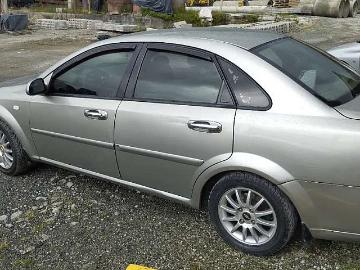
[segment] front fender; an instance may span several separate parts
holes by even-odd
[[[198,208],[200,205],[201,195],[203,188],[207,182],[213,177],[221,173],[232,171],[244,171],[256,174],[268,180],[277,185],[290,181],[294,180],[294,177],[287,171],[279,165],[272,161],[264,157],[248,153],[237,152],[232,154],[231,157],[223,161],[217,163],[205,169],[197,178],[194,184],[191,201],[190,203],[192,207]]]
[[[16,115],[16,119],[14,116],[9,110],[9,109],[4,106],[0,106],[0,119],[6,123],[13,131],[17,137],[20,141],[24,150],[25,150],[29,157],[33,158],[37,158],[37,153],[35,147],[31,138],[31,135],[29,127],[29,120],[28,118],[29,114],[27,104],[22,104],[17,112],[15,109],[14,114]],[[10,105],[6,107],[10,107]]]

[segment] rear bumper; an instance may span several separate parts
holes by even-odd
[[[311,234],[314,238],[341,241],[360,242],[360,234],[344,232],[339,231],[335,231],[323,229],[312,229],[310,230]]]
[[[321,183],[306,181],[290,181],[279,186],[290,199],[293,203],[298,211],[302,222],[308,227],[314,238],[319,238],[323,239],[349,241],[360,241],[360,187],[355,187]]]

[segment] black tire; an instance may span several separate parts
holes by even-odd
[[[246,253],[257,256],[270,256],[282,249],[289,241],[295,232],[298,220],[298,216],[294,207],[287,197],[274,185],[268,181],[254,174],[242,172],[233,172],[222,177],[214,186],[210,194],[209,199],[208,206],[210,218],[220,236],[230,245]],[[237,240],[226,230],[220,220],[218,206],[222,196],[229,190],[240,187],[252,189],[262,195],[272,206],[276,215],[277,227],[271,239],[267,242],[261,245],[250,245]]]
[[[23,149],[21,144],[19,140],[15,134],[9,126],[4,122],[0,120],[0,131],[4,133],[10,144],[10,146],[13,152],[13,163],[11,167],[7,169],[0,166],[0,171],[7,175],[13,176],[20,175],[28,171],[29,168],[33,165],[29,158],[27,154]]]

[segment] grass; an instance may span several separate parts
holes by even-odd
[[[203,24],[201,20],[197,11],[188,10],[182,9],[177,10],[174,14],[170,14],[158,12],[155,12],[151,10],[146,8],[142,8],[141,12],[143,16],[148,16],[161,19],[167,22],[172,22],[185,21],[190,24],[194,26],[203,26]]]
[[[204,269],[201,265],[200,263],[192,263],[190,267],[190,270],[203,270]]]
[[[14,264],[16,267],[25,268],[25,269],[28,268],[32,268],[34,265],[34,261],[32,259],[28,258],[29,259],[19,259],[14,262]]]
[[[0,253],[2,253],[6,251],[8,249],[9,249],[10,246],[9,243],[8,244],[5,240],[4,242],[0,242]]]
[[[358,262],[356,262],[346,265],[342,268],[340,269],[345,270],[360,270],[360,261]]]
[[[241,18],[239,22],[245,24],[250,23],[254,23],[259,22],[259,15],[253,14],[249,14],[245,15]]]
[[[298,16],[297,16],[293,14],[277,14],[275,18],[275,21],[278,22],[286,20],[287,21],[295,21],[296,23],[300,23],[299,22]]]
[[[32,210],[28,210],[25,214],[26,221],[27,220],[29,221],[35,218],[35,212]]]
[[[42,233],[45,229],[47,225],[45,222],[42,222],[42,223],[35,225],[32,231],[34,233],[38,234]]]
[[[219,11],[212,11],[212,16],[213,18],[212,25],[224,25],[228,24],[229,20],[227,15],[226,14],[226,13]]]
[[[63,8],[65,12],[66,8],[63,6],[50,5],[46,5],[44,6],[33,6],[29,8],[30,11],[37,12],[52,13],[56,13],[56,9],[59,8]]]

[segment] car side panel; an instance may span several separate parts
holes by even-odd
[[[235,109],[227,108],[182,105],[131,101],[123,101],[118,110],[115,123],[115,139],[117,158],[121,175],[124,180],[184,197],[190,199],[192,192],[194,175],[202,164],[215,157],[221,156],[222,160],[229,158],[232,152],[233,142],[233,128]],[[222,131],[218,133],[209,133],[195,131],[187,127],[188,121],[198,119],[211,120],[222,124]]]
[[[302,222],[307,225],[314,237],[330,239],[335,235],[337,239],[346,239],[346,235],[353,234],[360,234],[360,215],[358,215],[360,202],[360,187],[356,187],[305,181],[292,181],[279,186],[284,192],[291,199],[298,211]],[[337,232],[344,232],[342,233],[335,233]]]
[[[291,115],[272,113],[271,110],[266,112],[246,111],[237,111],[234,132],[234,153],[248,153],[264,157],[266,159],[270,160],[284,169],[297,180],[303,180],[345,185],[360,186],[360,172],[359,168],[360,152],[360,122],[348,119],[342,117],[338,118],[296,115]],[[280,182],[285,179],[278,179]]]
[[[113,133],[116,110],[121,101],[117,100],[101,100],[89,98],[62,97],[60,96],[39,96],[30,97],[32,98],[30,107],[31,111],[30,125],[35,144],[41,158],[45,159],[49,162],[54,161],[60,162],[105,175],[119,178],[119,174],[115,154]],[[107,120],[88,119],[84,114],[85,109],[100,109],[106,111],[108,115]]]
[[[20,141],[24,149],[31,159],[37,159],[38,155],[34,144],[31,135],[29,123],[29,106],[28,97],[25,93],[26,85],[12,86],[11,89],[6,87],[1,89],[0,97],[1,101],[0,110],[0,119],[7,123],[14,132]]]

